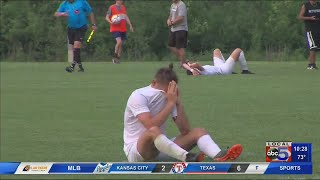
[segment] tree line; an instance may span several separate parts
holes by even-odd
[[[286,61],[291,60],[305,60],[307,52],[304,31],[304,25],[296,17],[304,0],[293,1],[289,0],[278,1],[266,0],[249,0],[245,1],[229,0],[184,0],[188,9],[189,36],[188,49],[188,57],[207,60],[213,48],[219,48],[227,52],[237,47],[244,49],[249,57],[254,60]],[[67,43],[66,22],[65,18],[57,18],[53,16],[62,0],[1,0],[1,10],[0,53],[1,61],[66,61],[67,55]],[[127,11],[135,30],[133,33],[128,33],[128,40],[124,46],[124,59],[130,61],[139,61],[170,60],[174,59],[167,47],[167,40],[169,29],[166,24],[171,3],[169,0],[126,0]],[[110,0],[88,0],[94,11],[98,27],[98,31],[94,35],[90,43],[84,43],[82,54],[86,61],[110,61],[114,46],[114,40],[109,32],[109,25],[106,21],[105,17],[108,7],[116,1]],[[86,37],[90,34],[89,30]]]

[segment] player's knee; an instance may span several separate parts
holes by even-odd
[[[81,48],[81,42],[79,41],[75,41],[73,47],[76,48]]]
[[[148,132],[150,132],[148,134],[154,139],[161,134],[161,131],[159,127],[155,126],[154,126],[150,128],[149,128]]]
[[[117,43],[117,45],[122,45],[122,40],[118,40]]]
[[[242,49],[240,48],[236,48],[235,51],[241,53],[242,51]]]
[[[196,138],[194,139],[197,139],[204,135],[208,134],[206,130],[203,128],[194,128],[190,131],[192,132],[194,137]]]

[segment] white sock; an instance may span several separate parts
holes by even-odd
[[[71,63],[73,62],[73,45],[69,44],[68,45],[68,62]]]
[[[245,56],[244,57],[244,53],[242,50],[240,54],[238,61],[239,59],[240,66],[242,70],[248,70],[248,68]]]
[[[212,139],[209,135],[204,135],[202,136],[198,139],[197,144],[200,150],[204,153],[211,158],[213,158],[222,150],[219,147]]]
[[[162,134],[158,135],[154,141],[154,143],[157,149],[161,152],[166,154],[171,157],[172,157],[181,161],[185,161],[186,159],[186,155],[189,153],[186,151]]]

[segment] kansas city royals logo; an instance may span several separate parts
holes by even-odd
[[[112,164],[110,163],[99,163],[95,169],[93,173],[108,173],[110,168],[111,168]]]
[[[176,174],[181,174],[185,171],[183,170],[187,168],[186,167],[185,163],[175,163],[172,168],[172,172]]]

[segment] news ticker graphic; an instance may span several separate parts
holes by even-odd
[[[256,162],[244,163],[240,162],[232,163],[185,163],[181,162],[173,163],[103,163],[87,163],[67,162],[63,163],[53,162],[0,162],[0,175],[21,174],[275,174],[279,175],[288,174],[312,174],[312,162]]]
[[[296,143],[284,141],[270,141],[266,142],[266,162],[312,162],[312,144],[310,143]]]

